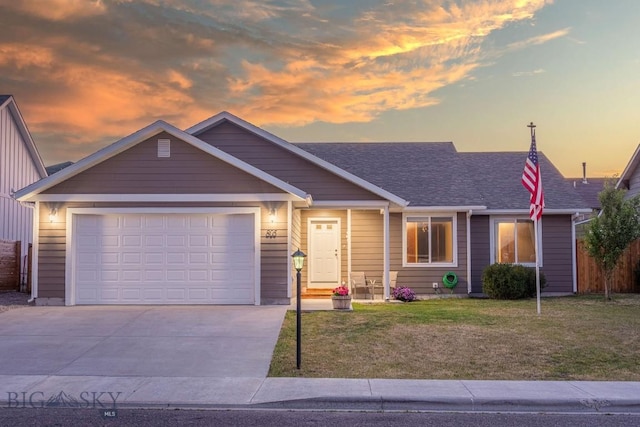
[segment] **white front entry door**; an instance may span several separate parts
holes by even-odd
[[[310,219],[308,224],[309,230],[308,234],[309,240],[309,281],[308,286],[311,288],[333,288],[339,284],[340,268],[340,223],[339,219]]]

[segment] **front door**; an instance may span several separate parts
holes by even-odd
[[[309,288],[333,288],[339,284],[340,268],[340,219],[309,219],[308,227],[309,247]]]

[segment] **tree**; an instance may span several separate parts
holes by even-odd
[[[585,242],[585,247],[588,253],[596,262],[605,278],[605,300],[611,300],[611,289],[613,273],[618,262],[625,249],[635,240],[640,237],[640,196],[625,200],[625,190],[617,189],[609,182],[599,194],[599,198],[602,209],[599,215],[593,219],[586,227]]]

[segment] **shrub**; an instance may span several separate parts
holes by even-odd
[[[488,297],[496,299],[515,299],[528,298],[536,295],[536,276],[535,269],[518,265],[496,263],[487,267],[483,272],[482,277],[483,291]],[[546,284],[546,279],[542,271],[540,274],[540,285],[542,289]]]
[[[402,301],[409,302],[416,300],[416,295],[414,291],[410,288],[401,286],[396,288],[395,288],[393,292],[393,297],[398,300]]]

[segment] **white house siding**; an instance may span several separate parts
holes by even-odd
[[[22,249],[23,261],[28,249],[28,244],[32,242],[32,209],[23,206],[11,197],[12,192],[20,189],[40,179],[41,177],[26,146],[22,136],[9,108],[3,108],[0,112],[0,239],[22,242]]]

